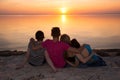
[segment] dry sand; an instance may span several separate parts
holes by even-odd
[[[107,65],[108,66],[101,67],[97,67],[81,68],[71,68],[73,67],[61,69],[60,71],[56,72],[57,73],[52,72],[51,68],[49,67],[47,63],[42,66],[39,66],[35,67],[31,66],[28,64],[26,64],[24,68],[18,70],[14,69],[16,68],[16,65],[20,64],[23,60],[24,59],[24,55],[13,55],[15,56],[2,57],[4,56],[0,57],[0,80],[120,80],[120,56],[110,57],[104,57],[102,58],[106,61]]]

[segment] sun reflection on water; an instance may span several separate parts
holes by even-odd
[[[64,24],[66,21],[66,15],[61,15],[61,19]]]

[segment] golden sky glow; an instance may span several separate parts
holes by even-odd
[[[66,8],[60,8],[62,14],[64,14],[68,11],[67,10]]]
[[[0,0],[0,14],[64,14],[62,13],[67,14],[71,14],[88,13],[120,13],[120,0],[50,0],[52,1],[46,0]],[[61,8],[61,12],[60,10]]]

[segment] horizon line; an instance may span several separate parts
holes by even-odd
[[[1,15],[120,15],[120,13],[84,13],[72,14],[45,14],[33,13],[35,14],[29,13],[22,13],[24,14],[16,13],[7,13],[9,14],[5,13],[4,14],[0,14]]]

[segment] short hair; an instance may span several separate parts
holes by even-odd
[[[51,31],[51,36],[55,37],[59,37],[61,34],[59,27],[53,27]]]
[[[43,41],[44,37],[44,33],[41,31],[37,31],[35,35],[35,36],[38,42],[39,41]]]

